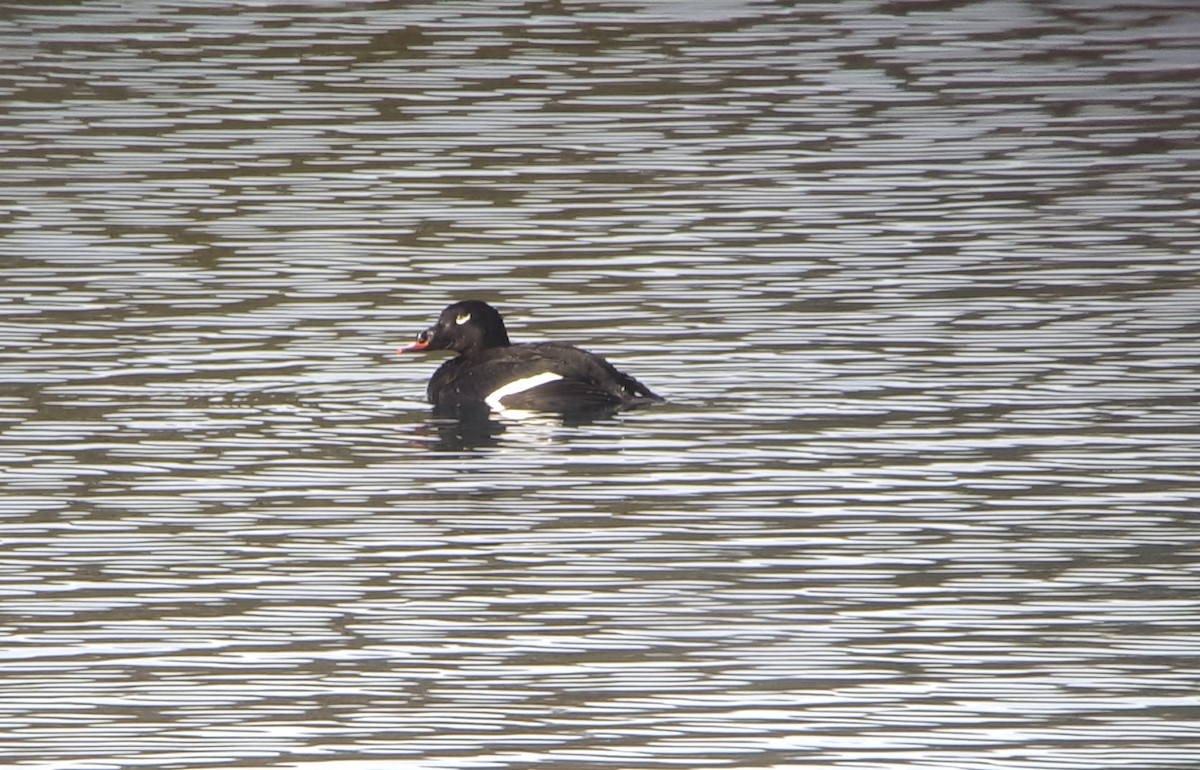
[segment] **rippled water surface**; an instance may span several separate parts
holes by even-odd
[[[1200,533],[1200,365],[1200,9],[1188,2],[515,3],[68,2],[4,4],[0,33],[0,758],[12,768],[736,768],[1146,770],[1200,765]],[[435,419],[422,398],[436,359],[394,354],[449,301],[471,296],[499,305],[515,338],[573,341],[603,354],[668,397],[667,403],[578,426],[550,418]]]

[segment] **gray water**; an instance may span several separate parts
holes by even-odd
[[[1200,765],[1200,533],[1200,366],[1200,8],[1189,2],[500,3],[67,2],[6,4],[0,19],[0,632],[0,764],[24,769],[191,768],[836,768],[840,770],[1140,770]],[[423,388],[438,359],[395,354],[449,302],[472,296],[496,303],[517,340],[569,340],[601,353],[669,398],[664,404],[577,426],[549,417],[458,422],[431,416]]]

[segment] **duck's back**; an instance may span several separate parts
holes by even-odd
[[[428,398],[435,406],[452,407],[470,403],[484,403],[495,409],[522,409],[560,412],[583,411],[630,405],[660,399],[644,385],[632,377],[621,372],[601,357],[573,346],[561,343],[528,343],[486,349],[469,355],[463,355],[442,364],[429,382]]]

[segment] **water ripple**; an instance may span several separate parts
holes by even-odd
[[[1199,750],[1193,723],[1196,637],[1197,370],[1195,12],[1166,2],[1097,9],[1056,2],[995,15],[982,5],[855,3],[797,8],[736,2],[604,7],[172,5],[145,8],[13,5],[0,50],[6,222],[0,229],[0,604],[7,618],[0,750],[17,768],[288,767],[316,770],[527,766],[1109,769],[1191,767]],[[392,355],[449,301],[470,294],[499,304],[515,338],[571,341],[603,354],[668,396],[668,403],[579,426],[553,419],[456,421],[431,416],[422,393],[436,361]]]

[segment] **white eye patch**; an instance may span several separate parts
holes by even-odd
[[[470,313],[464,313],[457,316],[454,323],[461,325],[469,321],[471,317]]]

